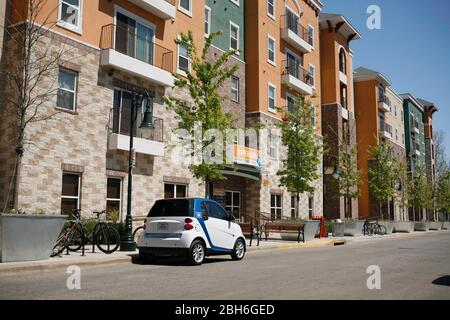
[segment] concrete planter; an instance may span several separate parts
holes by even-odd
[[[345,224],[344,231],[345,236],[351,236],[355,237],[358,236],[362,236],[363,232],[363,229],[365,221],[355,220],[351,220],[347,221],[344,221],[344,226]]]
[[[446,230],[450,230],[450,223],[449,221],[445,221],[444,223],[443,221],[442,228],[442,229]]]
[[[51,251],[68,216],[62,216],[18,215],[6,215],[0,214],[0,262],[28,261],[49,259]]]
[[[344,237],[345,235],[345,226],[344,222],[333,222],[332,225],[332,233],[333,237]]]
[[[442,226],[442,222],[430,222],[430,224],[429,229],[432,230],[441,230]]]
[[[306,221],[301,223],[305,223],[304,233],[305,241],[305,242],[314,240],[317,233],[320,225],[320,221]],[[280,233],[281,238],[282,240],[297,241],[297,235],[292,233]],[[302,240],[304,239],[299,239]]]
[[[399,233],[410,233],[414,232],[414,230],[415,222],[411,221],[396,221],[394,224],[394,232]]]
[[[415,228],[414,226],[415,231],[428,231],[430,228],[430,222],[422,221],[415,223]]]
[[[379,221],[379,224],[385,227],[387,231],[386,235],[387,234],[392,234],[394,231],[395,226],[395,222],[391,221]]]

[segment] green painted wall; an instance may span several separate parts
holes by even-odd
[[[214,40],[213,45],[225,51],[230,49],[230,21],[231,21],[240,27],[240,34],[239,38],[240,42],[239,46],[241,50],[239,57],[241,60],[245,60],[245,35],[244,10],[245,0],[239,0],[239,7],[230,0],[206,0],[205,2],[208,7],[211,8],[211,32],[222,31],[222,35]]]
[[[415,154],[415,149],[413,146],[412,133],[414,129],[414,125],[412,122],[411,115],[413,115],[419,124],[419,134],[415,133],[416,139],[420,146],[419,148],[421,155],[417,158],[423,166],[425,163],[425,140],[424,131],[423,112],[412,103],[409,99],[404,99],[404,116],[406,147],[406,151],[408,156],[411,160],[411,155]],[[412,171],[414,167],[414,163],[410,163]]]

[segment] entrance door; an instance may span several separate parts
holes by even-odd
[[[225,194],[225,207],[226,211],[232,213],[235,218],[240,220],[240,208],[241,196],[240,192],[234,191],[226,191]]]

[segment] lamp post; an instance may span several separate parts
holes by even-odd
[[[130,128],[129,156],[128,171],[128,182],[127,205],[127,212],[125,221],[124,232],[120,247],[120,251],[134,251],[136,248],[132,233],[132,180],[133,178],[132,173],[135,162],[134,137],[136,128],[135,129],[138,111],[137,113],[138,106],[145,109],[143,120],[140,126],[141,130],[153,129],[153,109],[152,111],[153,103],[152,98],[148,92],[140,92],[136,90],[133,90],[132,103],[131,107]]]
[[[324,169],[325,170],[325,174],[331,174],[335,180],[339,179],[341,172],[339,167],[339,163],[338,158],[334,155],[328,155],[326,158]],[[334,160],[334,164],[330,163],[331,161],[329,160],[333,159]],[[329,169],[333,168],[333,170],[332,171]]]

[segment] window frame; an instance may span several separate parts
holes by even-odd
[[[311,86],[314,89],[316,89],[316,69],[314,65],[310,63],[309,65],[309,69],[308,72],[309,70],[310,83],[311,81],[313,82]],[[311,69],[313,70],[312,75],[311,74]]]
[[[240,47],[240,26],[232,21],[230,19],[229,24],[229,40],[230,50],[234,50],[238,52],[235,54],[239,56],[241,54],[239,53]],[[236,28],[237,30],[237,37],[236,39],[232,38],[232,27]],[[232,47],[232,40],[236,40],[237,42],[237,47],[236,49]]]
[[[77,110],[77,104],[78,84],[78,77],[79,73],[76,71],[60,66],[58,69],[58,86],[56,100],[57,98],[56,105],[56,109],[63,111],[65,111],[75,113]],[[58,96],[59,90],[65,91],[73,94],[73,107],[72,109],[68,109],[64,107],[59,106],[58,103]],[[74,75],[74,87],[73,91],[70,90],[65,88],[61,88],[59,85],[59,76],[61,71]]]
[[[277,113],[277,87],[273,84],[269,82],[268,85],[268,89],[267,93],[268,103],[267,102],[268,111],[275,114]],[[270,98],[270,93],[271,89],[274,89],[274,98],[273,96],[274,104],[274,109],[271,109],[270,104],[271,96]]]
[[[240,78],[236,76],[232,75],[234,76],[231,76],[231,95],[230,100],[234,102],[239,103],[240,101]],[[233,88],[233,80],[237,80],[237,88]],[[237,100],[234,99],[233,94],[235,90],[236,92]]]
[[[295,195],[291,195],[291,208],[290,212],[291,214],[291,218],[296,219],[298,218],[297,207],[297,197]]]
[[[83,27],[82,29],[83,23],[83,0],[79,0],[78,17],[78,26],[72,24],[66,21],[62,20],[62,6],[63,2],[70,7],[75,7],[72,5],[64,0],[58,0],[58,10],[57,25],[66,29],[70,30],[79,34],[83,34]]]
[[[183,13],[191,17],[193,16],[193,10],[192,5],[193,7],[193,2],[192,0],[188,0],[189,2],[189,10],[181,6],[181,0],[179,0],[178,3],[178,10]]]
[[[208,29],[206,33],[205,31],[205,37],[209,37],[211,33],[211,27],[212,11],[210,7],[206,5],[205,6],[205,22],[204,20],[205,25],[208,24]],[[208,11],[208,14],[206,14],[206,11]],[[207,22],[207,18],[208,16],[208,20]]]
[[[180,47],[184,45],[182,44],[178,44],[177,47],[177,73],[183,76],[187,76],[187,74],[184,70],[180,69]],[[188,60],[188,70],[191,71],[191,59],[189,56],[189,52],[186,54],[188,55],[187,57],[181,56],[183,58]],[[188,49],[187,50],[188,52]]]
[[[308,199],[308,215],[310,219],[312,219],[314,215],[314,208],[315,210],[314,196],[309,196]]]
[[[267,7],[267,14],[271,19],[276,20],[276,0],[268,0],[266,1]],[[272,1],[273,2],[272,6],[273,10],[273,14],[271,14],[269,10],[270,4],[269,6],[269,1]]]
[[[178,183],[174,183],[164,182],[164,193],[163,198],[166,199],[183,199],[188,198],[189,194],[189,186],[188,184]],[[174,187],[174,197],[172,198],[166,198],[165,195],[165,189],[166,185],[173,185]],[[186,188],[186,193],[185,197],[177,197],[177,188],[179,187],[182,186]]]
[[[107,189],[106,196],[106,208],[108,208],[108,202],[119,202],[119,213],[122,213],[123,194],[123,179],[118,177],[107,176],[107,188],[108,188],[108,182],[110,179],[113,180],[119,180],[119,194],[120,198],[116,199],[117,198],[108,198],[108,189]]]
[[[275,212],[275,220],[281,220],[283,216],[283,195],[281,194],[270,193],[270,203],[271,219],[272,217],[272,208]],[[272,197],[275,197],[275,205],[273,208],[272,205]],[[276,211],[279,210],[280,210],[280,219],[278,219]],[[277,200],[279,196],[279,204]]]
[[[311,39],[310,30],[312,30],[312,43],[308,43],[312,46],[313,49],[315,46],[315,28],[310,24],[307,25],[308,35],[308,40],[310,40]]]
[[[60,209],[62,209],[62,203],[63,199],[68,199],[72,200],[76,199],[77,201],[77,210],[80,210],[81,206],[81,192],[82,174],[78,172],[64,171],[62,172],[61,181],[62,185],[61,186],[60,206]],[[78,185],[77,196],[64,196],[63,193],[63,187],[64,175],[73,175],[78,177]]]
[[[272,36],[269,33],[267,36],[267,45],[268,63],[274,66],[276,66],[276,39]],[[273,60],[274,61],[270,60],[270,52],[271,54],[270,47],[270,42],[273,41]]]
[[[277,137],[278,136],[274,135],[270,130],[268,138],[268,145],[267,143],[268,150],[268,155],[271,160],[277,160],[278,158],[278,150]]]

